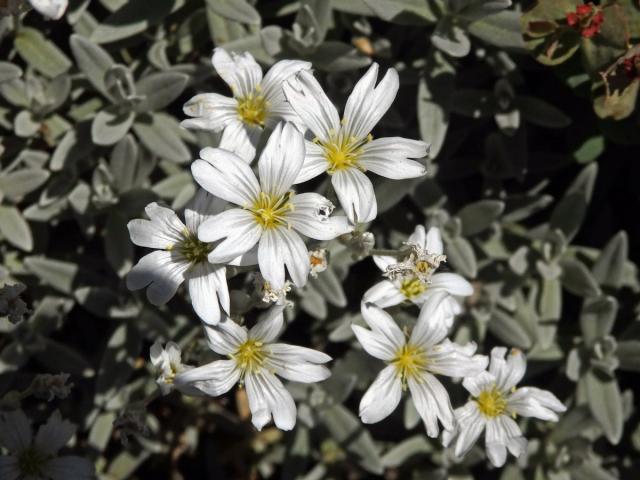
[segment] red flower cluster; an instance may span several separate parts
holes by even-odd
[[[640,79],[640,54],[636,54],[623,60],[622,66],[628,77],[632,79]]]
[[[583,5],[578,5],[575,12],[568,12],[566,15],[567,24],[579,30],[582,37],[587,38],[591,38],[600,32],[601,25],[604,21],[604,16],[602,10],[594,5],[594,4],[590,2]]]

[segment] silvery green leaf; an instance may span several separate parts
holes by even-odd
[[[571,125],[571,118],[553,105],[545,101],[535,97],[522,95],[518,95],[515,100],[515,106],[518,108],[525,119],[534,124],[542,127],[555,128],[563,128]]]
[[[93,149],[94,145],[91,141],[91,120],[77,123],[74,129],[69,130],[58,144],[52,156],[50,164],[50,169],[55,172],[75,166],[76,162],[87,157]]]
[[[242,23],[254,25],[259,25],[261,21],[260,15],[252,5],[245,0],[206,0],[208,6],[217,14],[226,19]]]
[[[606,437],[613,444],[618,444],[623,432],[623,414],[622,399],[616,378],[611,379],[603,378],[590,369],[583,378],[586,393],[589,407],[593,416],[598,422],[603,429]]]
[[[330,72],[338,72],[358,69],[368,66],[371,62],[371,58],[364,55],[351,45],[339,41],[329,40],[319,45],[315,52],[307,58],[319,69]]]
[[[105,282],[94,273],[81,267],[76,263],[57,260],[40,256],[32,256],[27,258],[23,261],[28,270],[39,278],[43,282],[58,291],[70,295],[78,284],[94,282],[98,284]]]
[[[640,372],[640,340],[622,340],[617,343],[616,355],[619,361],[619,368],[625,370],[637,372]]]
[[[220,46],[236,40],[240,41],[247,36],[246,27],[242,24],[225,18],[219,15],[206,2],[206,14],[211,38],[213,41],[215,46]],[[259,37],[256,35],[250,35],[250,37]],[[234,49],[229,49],[232,51],[239,51]],[[249,50],[255,56],[253,50]]]
[[[553,202],[553,198],[549,195],[523,195],[519,196],[511,196],[506,199],[505,206],[505,211],[502,218],[505,223],[517,222],[527,218],[537,212],[547,207]]]
[[[39,131],[41,127],[41,123],[34,117],[33,113],[27,110],[23,110],[17,114],[14,120],[14,130],[15,134],[19,137],[27,138],[32,137]]]
[[[46,101],[46,106],[39,111],[41,115],[47,115],[56,110],[64,104],[70,94],[71,88],[71,79],[69,75],[64,74],[55,78],[45,86],[44,94]]]
[[[411,195],[418,184],[425,180],[423,176],[418,178],[402,180],[391,180],[384,178],[377,178],[374,184],[375,193],[378,206],[378,214],[384,213],[396,205],[407,195]]]
[[[364,0],[364,3],[380,18],[387,21],[404,25],[423,25],[433,23],[437,20],[437,14],[434,10],[431,2],[424,0]]]
[[[6,206],[0,206],[0,234],[10,243],[21,250],[29,252],[33,249],[33,239],[30,227],[18,209],[14,207]]]
[[[4,61],[0,61],[0,83],[13,80],[19,78],[22,74],[22,70],[17,66],[9,62]]]
[[[594,297],[600,295],[601,291],[597,283],[585,265],[579,260],[572,258],[565,258],[559,262],[562,269],[561,281],[564,287],[574,294],[583,297]]]
[[[331,304],[337,307],[343,308],[347,306],[347,300],[343,289],[341,280],[337,276],[331,265],[323,272],[319,272],[316,278],[311,277],[309,280],[316,290]]]
[[[105,50],[86,38],[79,35],[75,34],[71,36],[70,43],[72,52],[80,69],[95,88],[100,92],[106,95],[107,94],[104,81],[106,73],[115,63],[112,57]]]
[[[560,318],[562,309],[562,292],[560,282],[558,278],[542,279],[542,287],[538,307],[540,318],[543,321],[555,321]]]
[[[462,224],[462,235],[469,236],[479,233],[490,227],[493,222],[497,220],[503,211],[505,206],[504,202],[497,200],[490,200],[488,199],[469,204],[460,210],[457,215]]]
[[[107,217],[107,221],[105,227],[105,237],[104,241],[107,260],[117,275],[121,277],[128,273],[133,264],[133,246],[129,239],[129,233],[127,227],[128,218],[120,213],[119,211],[115,210]]]
[[[447,255],[447,262],[450,263],[453,268],[463,275],[469,278],[475,278],[477,274],[477,263],[475,254],[473,248],[468,240],[463,237],[458,236],[449,240],[446,244],[445,251]]]
[[[457,17],[463,18],[468,21],[474,21],[492,14],[494,14],[511,6],[513,1],[509,0],[452,0],[451,3],[456,4],[453,9],[455,12]]]
[[[571,380],[575,382],[579,381],[583,367],[584,362],[582,360],[579,349],[573,348],[569,353],[566,364],[566,371],[567,377]]]
[[[88,441],[90,446],[100,452],[104,451],[111,438],[115,420],[117,416],[115,412],[105,412],[98,415],[98,416],[94,422],[89,433]]]
[[[159,72],[147,76],[140,80],[136,85],[137,94],[144,96],[144,99],[136,105],[136,111],[141,112],[146,112],[160,110],[164,108],[176,99],[183,91],[189,79],[187,75],[177,72]]]
[[[91,137],[93,142],[98,145],[105,146],[112,145],[116,143],[124,137],[130,129],[135,117],[135,113],[130,110],[123,110],[120,106],[112,105],[102,110],[94,117],[91,128]]]
[[[469,37],[462,27],[456,23],[452,17],[443,17],[438,23],[435,30],[431,36],[431,40],[432,44],[442,51],[454,57],[464,57],[470,52],[471,44]]]
[[[592,267],[592,272],[593,276],[600,285],[615,288],[620,288],[624,278],[624,270],[628,255],[628,237],[625,231],[621,231],[609,240],[609,241],[602,250],[597,260]]]
[[[181,172],[166,177],[152,187],[152,191],[162,198],[169,200],[174,198],[182,191],[184,187],[193,183],[193,178],[189,172]]]
[[[345,407],[337,403],[323,411],[320,419],[333,438],[338,442],[350,453],[354,454],[359,464],[366,470],[371,473],[380,475],[383,471],[383,467],[381,463],[379,452],[369,432],[362,425],[359,419]]]
[[[488,325],[489,331],[498,338],[507,344],[526,350],[532,347],[533,343],[527,330],[521,325],[516,316],[505,312],[498,308],[495,308],[492,313],[491,319]]]
[[[581,145],[574,151],[573,155],[577,162],[586,164],[597,159],[603,152],[605,148],[605,142],[604,137],[600,135],[596,135],[585,139]]]
[[[423,456],[433,451],[433,446],[424,435],[415,435],[397,444],[384,454],[381,459],[382,465],[386,468],[400,467],[412,458],[416,456]]]
[[[470,34],[491,45],[505,49],[518,51],[524,51],[526,47],[522,35],[520,23],[521,14],[516,11],[504,11],[483,17],[467,26]]]
[[[142,117],[138,117],[133,125],[134,131],[142,143],[149,151],[158,156],[177,163],[185,163],[191,159],[191,154],[179,136],[180,127],[177,121],[172,117],[165,114],[156,113]]]
[[[618,307],[618,302],[614,297],[608,296],[598,298],[585,300],[582,309],[580,317],[580,325],[584,341],[587,346],[593,345],[597,340],[601,339],[610,333],[616,318]]]
[[[107,472],[109,477],[115,480],[128,480],[140,466],[144,462],[153,454],[141,448],[140,452],[132,453],[125,450],[118,454],[109,465]]]
[[[72,64],[66,55],[52,42],[46,39],[42,33],[35,29],[28,27],[22,27],[18,32],[15,41],[15,47],[23,59],[39,72],[50,78],[54,78],[68,71]]]
[[[13,106],[27,108],[31,108],[31,99],[28,93],[26,83],[20,79],[15,79],[1,83],[0,84],[0,92],[6,101]]]
[[[315,318],[322,320],[326,319],[328,312],[326,300],[316,289],[312,284],[308,284],[305,289],[298,291],[300,298],[300,306],[304,311]]]
[[[138,151],[138,147],[132,135],[128,134],[115,145],[110,160],[109,169],[112,175],[114,183],[117,186],[119,193],[130,189],[136,184],[136,180],[139,160]]]
[[[139,308],[130,304],[123,304],[122,299],[112,290],[106,287],[96,287],[84,286],[74,291],[74,297],[79,304],[89,312],[101,318],[112,319],[131,318],[139,314]]]
[[[86,215],[91,204],[91,189],[86,183],[81,181],[75,186],[68,196],[69,203],[73,210],[80,215]]]
[[[48,180],[50,174],[47,170],[36,168],[26,168],[19,170],[13,171],[6,174],[0,175],[0,191],[4,197],[16,202],[29,193],[36,190]]]
[[[101,22],[93,32],[90,39],[99,44],[113,42],[131,37],[146,30],[151,26],[158,24],[176,8],[182,3],[178,0],[154,0],[153,8],[149,8],[149,4],[144,0],[131,0],[124,3],[122,7],[117,10]]]

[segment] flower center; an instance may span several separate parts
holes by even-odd
[[[506,410],[507,404],[506,400],[503,394],[494,386],[491,390],[483,390],[475,400],[481,413],[486,416],[492,418],[502,414]]]
[[[354,167],[360,168],[357,162],[363,151],[362,147],[373,139],[370,135],[363,139],[358,139],[354,137],[344,138],[340,135],[331,138],[329,142],[323,143],[316,141],[316,143],[320,143],[324,150],[325,158],[329,164],[328,173],[332,174],[338,171]]]
[[[254,372],[260,368],[266,359],[266,354],[263,343],[255,340],[249,339],[241,345],[232,357],[237,363],[243,372],[243,374],[247,371]]]
[[[421,294],[427,289],[427,285],[423,282],[417,277],[411,277],[413,278],[402,279],[399,290],[406,298],[411,299],[416,297]]]
[[[207,258],[212,249],[210,244],[202,242],[198,239],[196,234],[186,229],[183,231],[183,239],[180,245],[180,251],[185,258],[193,265],[208,261]]]
[[[293,209],[293,205],[290,201],[294,194],[293,192],[288,192],[279,197],[268,194],[261,191],[258,197],[249,209],[254,216],[259,225],[266,229],[279,227],[287,224],[286,219],[286,214]]]
[[[416,262],[415,267],[417,271],[421,274],[425,275],[431,272],[432,268],[432,266],[425,260],[420,260]]]
[[[264,127],[267,111],[267,102],[264,96],[257,93],[253,94],[237,99],[238,103],[237,110],[239,115],[243,122],[257,126]]]
[[[426,367],[427,361],[422,348],[408,344],[404,344],[397,352],[391,364],[395,366],[397,373],[400,377],[404,388],[406,388],[406,383],[408,378],[418,376],[418,373]]]
[[[29,478],[30,476],[37,477],[41,476],[43,466],[48,457],[30,446],[18,455],[18,467],[22,475]]]

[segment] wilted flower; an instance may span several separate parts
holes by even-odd
[[[464,456],[476,442],[483,430],[485,430],[485,442],[488,458],[495,467],[503,466],[506,460],[507,450],[517,457],[526,450],[527,442],[514,419],[517,415],[551,421],[558,421],[557,412],[564,412],[567,408],[550,392],[533,387],[515,388],[526,372],[526,360],[522,352],[513,348],[505,361],[507,349],[503,347],[492,348],[489,371],[465,378],[463,384],[473,398],[464,406],[455,410],[457,425],[455,430],[444,433],[443,440],[446,446],[455,439],[455,456]]]
[[[91,462],[81,457],[70,455],[58,456],[58,452],[66,445],[76,431],[76,427],[68,421],[62,419],[58,411],[54,412],[49,418],[47,422],[40,427],[34,437],[31,425],[31,421],[21,409],[16,411],[0,413],[0,445],[9,451],[9,456],[0,456],[0,478],[8,480],[81,480],[94,478],[94,468]]]
[[[67,383],[70,376],[67,372],[54,375],[50,374],[41,374],[36,376],[31,386],[34,396],[45,399],[49,402],[56,398],[61,399],[65,399],[70,393],[74,385],[73,383]]]
[[[128,226],[132,242],[138,245],[159,250],[146,255],[132,268],[127,277],[127,285],[129,289],[136,290],[147,287],[147,297],[153,305],[163,305],[172,298],[180,284],[186,280],[193,307],[200,318],[207,323],[214,324],[218,322],[220,317],[220,304],[225,312],[229,312],[230,301],[226,279],[226,269],[224,264],[210,264],[207,258],[214,246],[198,239],[197,232],[200,225],[209,218],[223,210],[225,205],[223,201],[201,190],[197,194],[191,206],[185,209],[186,226],[171,209],[161,206],[154,202],[148,205],[145,210],[150,220],[137,219],[129,222]],[[248,255],[244,257],[230,258],[226,263],[237,265],[255,263],[255,257]]]
[[[423,225],[418,225],[405,243],[412,249],[405,258],[400,260],[392,256],[373,256],[375,263],[389,278],[373,286],[364,294],[363,301],[374,303],[382,308],[393,306],[408,300],[418,305],[422,305],[428,298],[438,292],[444,291],[453,296],[470,296],[473,292],[473,288],[469,282],[459,275],[454,273],[435,273],[440,263],[446,258],[443,254],[443,245],[439,229],[435,227],[430,228],[426,234]],[[454,298],[449,297],[444,300],[442,307],[448,309],[451,314],[444,317],[450,323],[453,319],[453,315],[460,313],[460,306]]]
[[[198,391],[186,385],[175,386],[175,377],[181,373],[187,371],[193,367],[182,363],[182,353],[180,348],[175,342],[168,342],[164,349],[160,342],[156,341],[152,346],[150,350],[150,359],[153,365],[159,374],[156,381],[163,395],[166,395],[176,388],[186,394],[190,395],[197,394]]]
[[[0,289],[0,317],[7,316],[11,323],[15,324],[23,320],[25,316],[31,313],[31,311],[27,306],[20,296],[26,289],[25,285],[18,283],[4,286]]]
[[[278,305],[269,309],[250,330],[237,324],[230,319],[221,322],[215,327],[205,326],[210,348],[218,354],[228,356],[229,360],[218,360],[206,365],[183,372],[176,376],[175,381],[176,385],[190,385],[211,396],[218,396],[227,392],[237,383],[243,384],[246,389],[253,425],[259,430],[273,418],[275,425],[282,430],[291,430],[295,424],[297,410],[293,398],[276,375],[291,381],[309,383],[322,381],[330,376],[330,371],[323,365],[332,359],[328,355],[312,349],[274,342],[283,327],[283,307]]]
[[[264,129],[275,127],[278,122],[284,120],[296,123],[300,120],[285,99],[282,89],[283,82],[301,70],[309,70],[312,65],[308,62],[293,60],[283,60],[275,63],[263,78],[262,70],[251,54],[247,52],[241,54],[227,53],[223,48],[215,48],[212,61],[216,71],[232,90],[233,97],[226,97],[216,93],[198,94],[184,105],[184,113],[194,118],[182,121],[182,125],[187,128],[196,128],[223,131],[220,147],[233,152],[246,161],[251,162],[255,156],[256,146]]]
[[[204,242],[212,242],[225,238],[208,256],[211,263],[224,263],[248,251],[258,244],[258,262],[261,274],[277,290],[285,285],[285,265],[295,285],[300,287],[306,283],[310,268],[307,249],[299,233],[318,240],[330,240],[353,229],[344,216],[330,216],[334,207],[328,199],[316,193],[295,194],[290,188],[301,169],[304,158],[304,143],[302,134],[290,123],[280,123],[271,135],[261,155],[258,165],[260,182],[250,167],[233,153],[221,149],[207,148],[201,151],[202,160],[196,160],[192,166],[193,176],[203,188],[240,207],[227,210],[205,221],[198,230],[198,238]]]
[[[291,283],[287,280],[282,288],[274,288],[259,272],[254,275],[254,284],[260,295],[262,302],[269,304],[270,303],[275,303],[281,305],[286,305],[286,296],[291,290]]]
[[[441,292],[427,299],[410,336],[403,332],[388,313],[373,304],[362,304],[362,315],[371,330],[355,325],[351,326],[358,340],[367,353],[384,361],[387,365],[379,374],[361,400],[359,413],[363,423],[375,423],[385,418],[395,410],[401,398],[403,390],[409,389],[416,408],[424,422],[429,436],[434,437],[438,435],[438,419],[447,430],[454,427],[454,417],[448,393],[435,375],[462,377],[479,373],[486,368],[488,362],[486,356],[474,355],[477,346],[473,342],[460,346],[445,339],[447,335],[446,321],[440,317],[448,313],[440,305],[447,293]]]
[[[352,223],[367,223],[377,216],[377,205],[372,183],[363,172],[369,170],[381,176],[393,179],[402,179],[418,177],[426,173],[425,166],[412,159],[426,157],[428,149],[426,142],[396,137],[373,139],[370,132],[390,107],[397,93],[399,82],[397,72],[391,67],[376,88],[378,65],[374,63],[356,85],[347,102],[342,121],[336,109],[312,74],[303,70],[293,79],[284,83],[284,92],[292,107],[316,137],[313,142],[306,141],[306,155],[304,165],[294,182],[301,183],[326,172],[331,176],[332,184],[343,208]]]
[[[309,252],[310,272],[312,277],[316,278],[318,273],[320,273],[326,270],[328,265],[327,257],[327,253],[326,249],[316,249]]]

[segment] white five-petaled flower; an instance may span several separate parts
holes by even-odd
[[[426,173],[425,166],[412,159],[426,157],[429,148],[425,142],[398,137],[381,138],[373,140],[370,132],[389,108],[396,96],[399,84],[398,75],[395,69],[390,68],[376,88],[378,65],[374,63],[356,85],[346,104],[344,115],[341,121],[336,109],[312,74],[305,70],[298,73],[295,78],[284,83],[285,96],[297,114],[316,137],[313,142],[307,140],[304,166],[294,183],[301,183],[317,176],[326,171],[331,175],[332,184],[343,208],[352,223],[364,223],[373,220],[377,214],[377,205],[372,183],[363,172],[369,170],[379,175],[392,179],[402,179],[418,177]]]
[[[446,429],[452,429],[454,425],[454,416],[448,393],[435,375],[462,377],[479,373],[485,369],[488,361],[484,355],[474,355],[477,346],[473,342],[461,347],[445,338],[448,332],[444,320],[437,317],[448,314],[440,305],[447,293],[441,292],[428,298],[410,335],[406,335],[386,312],[374,304],[362,304],[362,315],[371,330],[355,325],[351,327],[366,352],[388,364],[379,374],[361,400],[359,413],[363,423],[375,423],[385,418],[395,410],[401,398],[403,390],[409,389],[416,408],[425,424],[428,436],[433,437],[438,435],[438,419]]]
[[[188,395],[200,394],[198,390],[188,385],[175,385],[175,377],[179,374],[193,368],[193,367],[182,363],[182,353],[180,348],[175,342],[167,342],[164,349],[160,342],[156,341],[152,346],[150,350],[150,359],[153,365],[159,374],[156,381],[163,395],[167,395],[175,388]]]
[[[68,4],[68,0],[29,0],[29,2],[33,7],[33,8],[46,17],[51,19],[56,20],[60,19],[64,14],[67,8]]]
[[[200,152],[202,159],[194,161],[192,168],[193,177],[203,188],[240,207],[227,210],[205,221],[198,230],[198,238],[204,242],[212,242],[225,238],[208,256],[211,263],[224,263],[248,251],[258,244],[258,262],[261,273],[274,289],[281,289],[285,283],[285,265],[295,285],[299,287],[306,283],[310,267],[307,247],[298,233],[319,240],[329,240],[352,230],[345,216],[329,216],[334,208],[330,201],[316,193],[295,194],[290,189],[302,166],[304,158],[304,137],[291,123],[280,124],[273,131],[259,159],[258,166],[260,182],[256,177],[250,166],[232,153],[222,149],[206,148]]]
[[[94,478],[94,468],[91,462],[81,457],[73,455],[58,456],[58,452],[67,444],[76,431],[76,427],[68,421],[62,419],[58,411],[54,412],[45,424],[41,425],[34,437],[30,420],[21,409],[16,411],[0,413],[0,445],[9,451],[9,455],[0,457],[0,478],[4,480],[89,480]]]
[[[285,99],[282,89],[283,82],[302,70],[309,70],[312,65],[308,62],[293,60],[283,60],[274,64],[263,78],[262,69],[250,53],[246,52],[242,54],[228,53],[222,48],[215,48],[212,60],[213,66],[222,79],[228,84],[232,91],[234,97],[228,97],[215,93],[198,94],[184,105],[184,113],[194,118],[182,121],[183,127],[223,131],[220,147],[233,152],[249,163],[253,160],[258,142],[264,128],[274,128],[278,122],[283,120],[299,123],[299,119]]]
[[[460,304],[451,296],[470,296],[473,292],[473,286],[460,275],[453,273],[435,273],[438,262],[431,259],[443,257],[443,244],[439,229],[435,227],[430,228],[426,234],[423,225],[418,225],[406,243],[410,246],[419,251],[418,256],[412,251],[405,260],[390,256],[373,256],[374,260],[377,266],[391,278],[382,281],[373,286],[364,294],[363,301],[374,303],[382,308],[397,305],[405,301],[410,301],[420,306],[431,296],[438,292],[444,291],[450,294],[443,302],[442,307],[448,309],[450,314],[443,316],[450,328],[453,316],[461,312]],[[388,275],[395,270],[398,274]]]
[[[312,349],[280,343],[273,343],[283,327],[283,306],[274,306],[269,309],[250,330],[237,324],[230,319],[220,322],[216,327],[205,326],[210,348],[218,354],[228,356],[229,360],[219,360],[203,366],[189,370],[176,376],[175,383],[179,385],[192,385],[210,396],[218,396],[228,392],[237,382],[244,383],[252,416],[252,423],[259,430],[273,418],[275,425],[282,430],[290,430],[295,426],[297,410],[293,398],[276,375],[291,381],[309,383],[322,381],[330,376],[330,372],[323,364],[331,360],[328,355]]]
[[[194,310],[205,323],[216,324],[220,318],[220,304],[225,312],[229,312],[229,296],[226,278],[226,269],[224,265],[209,263],[207,258],[213,246],[198,239],[197,232],[200,225],[209,218],[223,210],[226,203],[203,190],[199,190],[190,207],[185,208],[185,225],[171,209],[161,206],[154,202],[148,205],[145,210],[150,220],[136,219],[129,222],[128,227],[132,242],[138,246],[159,249],[146,255],[132,268],[127,277],[127,285],[130,290],[137,290],[147,287],[147,297],[153,305],[162,305],[169,301],[174,295],[180,284],[186,279]],[[230,259],[225,263],[237,265],[255,263],[255,255],[251,255]]]
[[[521,351],[512,348],[505,361],[506,347],[496,347],[492,349],[489,371],[463,379],[463,385],[473,397],[466,405],[455,410],[457,429],[444,433],[443,440],[446,446],[455,439],[455,456],[464,456],[473,445],[485,429],[485,444],[488,457],[492,464],[497,467],[504,465],[508,451],[517,457],[526,450],[527,442],[514,418],[518,415],[525,417],[532,417],[549,421],[558,421],[557,412],[564,412],[566,408],[555,395],[548,391],[532,387],[515,388],[524,375],[526,368],[526,360]]]

